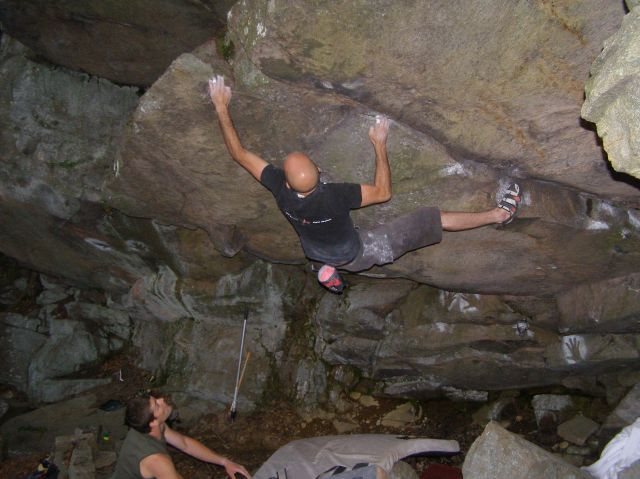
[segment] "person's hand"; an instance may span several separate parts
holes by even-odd
[[[226,86],[224,82],[224,77],[220,75],[211,78],[208,83],[209,87],[209,92],[211,100],[217,110],[221,108],[226,108],[230,102],[231,96],[231,91],[230,87]]]
[[[246,469],[242,466],[233,462],[234,461],[227,460],[224,465],[225,470],[231,479],[236,479],[236,474],[240,474],[247,479],[251,479],[251,476]]]
[[[378,115],[376,118],[374,126],[370,127],[369,132],[369,137],[372,143],[375,145],[377,144],[386,145],[386,142],[390,124],[389,119],[384,116]]]

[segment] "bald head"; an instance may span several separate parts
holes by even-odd
[[[308,156],[300,152],[291,152],[285,159],[283,166],[286,180],[290,187],[297,192],[303,194],[311,192],[317,186],[319,178],[318,168]]]

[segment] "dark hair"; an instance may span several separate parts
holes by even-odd
[[[125,424],[141,433],[145,434],[151,432],[150,423],[154,418],[150,405],[149,396],[145,397],[138,396],[129,400],[126,407],[125,418]]]

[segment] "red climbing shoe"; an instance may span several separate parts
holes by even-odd
[[[328,265],[323,265],[318,272],[318,281],[325,287],[329,290],[334,293],[339,294],[343,291],[345,286],[343,281],[338,271],[335,267]]]

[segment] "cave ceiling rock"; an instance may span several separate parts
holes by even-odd
[[[353,213],[359,225],[372,225],[429,203],[451,210],[489,208],[509,177],[519,178],[525,189],[523,213],[509,226],[446,235],[443,244],[408,254],[394,264],[367,272],[386,281],[350,276],[353,285],[341,298],[325,293],[316,314],[296,312],[317,322],[316,352],[329,366],[353,366],[383,384],[381,392],[393,395],[429,395],[453,388],[481,390],[556,384],[576,374],[637,367],[637,272],[640,268],[638,189],[610,177],[594,132],[579,124],[584,79],[601,43],[616,31],[623,18],[620,2],[537,2],[489,0],[482,11],[475,4],[382,2],[384,15],[346,3],[311,9],[308,1],[264,2],[240,1],[230,15],[229,35],[239,48],[229,64],[217,55],[215,40],[177,58],[140,99],[136,90],[36,62],[28,55],[4,54],[0,72],[1,214],[0,250],[24,264],[79,284],[125,294],[129,310],[139,319],[133,342],[143,350],[143,367],[166,371],[175,387],[196,396],[228,401],[234,384],[220,385],[215,379],[235,368],[241,318],[247,305],[254,320],[249,336],[260,365],[250,381],[251,402],[267,387],[271,367],[301,387],[318,372],[289,353],[286,335],[298,332],[293,304],[316,301],[323,292],[301,268],[254,261],[256,256],[274,263],[305,262],[294,232],[276,208],[271,195],[228,157],[205,87],[211,74],[224,74],[233,87],[232,114],[245,146],[277,164],[292,150],[308,151],[330,180],[369,181],[373,174],[373,151],[366,134],[377,111],[393,119],[389,142],[395,197],[389,203]],[[588,306],[609,291],[611,295],[595,316]],[[581,304],[574,324],[571,308]],[[105,110],[104,126],[95,113]],[[451,290],[438,292],[421,283]],[[320,398],[319,390],[304,396]]]
[[[207,79],[214,74],[224,74],[233,87],[231,109],[237,129],[246,147],[278,165],[289,150],[308,151],[327,179],[358,182],[371,181],[375,159],[367,134],[374,112],[342,95],[264,77],[240,51],[231,68],[216,57],[212,42],[176,59],[164,75],[144,95],[125,131],[118,153],[119,175],[108,184],[109,204],[131,216],[157,218],[163,223],[203,229],[221,254],[229,256],[241,249],[274,262],[301,263],[305,261],[296,235],[276,207],[270,194],[228,157],[206,89]],[[559,184],[531,178],[521,180],[525,191],[522,212],[517,221],[505,229],[491,227],[469,232],[446,234],[442,244],[408,254],[398,262],[368,274],[384,277],[400,276],[454,290],[518,294],[550,294],[580,282],[626,274],[639,269],[638,226],[615,202]],[[509,181],[491,165],[469,159],[456,161],[445,147],[434,138],[393,119],[388,146],[392,164],[395,196],[389,203],[353,213],[356,223],[367,226],[385,221],[423,205],[438,205],[448,210],[482,209],[495,205],[496,194]]]
[[[331,180],[366,181],[372,177],[373,155],[366,133],[376,111],[387,113],[394,121],[389,142],[396,196],[390,203],[354,213],[358,224],[371,225],[425,204],[437,204],[447,209],[483,208],[494,204],[496,191],[509,176],[520,176],[526,189],[525,206],[519,219],[508,229],[485,228],[474,232],[447,235],[443,244],[408,255],[397,263],[370,274],[405,277],[446,288],[496,293],[533,294],[555,292],[577,282],[624,275],[637,268],[637,222],[616,205],[616,201],[637,202],[637,189],[612,181],[600,160],[586,161],[582,149],[595,142],[582,139],[584,130],[556,119],[550,123],[572,131],[576,141],[555,142],[553,135],[542,136],[552,142],[543,148],[570,148],[581,161],[577,166],[555,158],[554,162],[571,171],[561,176],[550,163],[544,168],[550,175],[536,174],[534,165],[500,149],[501,141],[495,141],[495,154],[483,154],[481,141],[475,152],[437,129],[437,122],[427,126],[411,119],[411,108],[398,108],[392,100],[401,96],[396,87],[420,97],[420,85],[433,85],[432,95],[445,91],[446,98],[433,103],[445,105],[459,98],[458,110],[474,101],[465,94],[481,87],[460,87],[462,81],[481,81],[484,88],[496,81],[487,61],[472,63],[462,50],[443,49],[474,75],[457,75],[455,83],[445,68],[435,68],[444,79],[438,82],[433,69],[415,68],[416,58],[401,62],[403,55],[391,55],[403,36],[436,65],[443,62],[438,49],[419,45],[416,27],[404,34],[393,29],[394,22],[385,22],[383,31],[391,46],[384,46],[377,55],[367,55],[368,87],[389,87],[386,94],[357,97],[358,82],[336,89],[336,78],[354,73],[346,51],[338,49],[344,59],[329,68],[311,54],[321,47],[284,29],[289,13],[280,10],[277,3],[243,2],[231,13],[230,35],[240,47],[230,66],[216,56],[215,41],[178,58],[142,99],[125,131],[116,161],[118,177],[103,190],[105,204],[131,217],[156,219],[155,225],[206,231],[219,252],[229,257],[241,249],[272,261],[298,263],[304,260],[294,233],[275,207],[269,194],[230,160],[222,142],[206,91],[206,79],[215,72],[232,78],[235,93],[231,108],[246,146],[277,163],[291,149],[309,151]],[[572,99],[574,78],[588,68],[587,54],[603,33],[613,32],[622,18],[610,5],[598,19],[578,5],[543,11],[521,1],[515,8],[547,45],[565,42],[573,58],[563,71],[565,83],[518,81],[525,98],[536,96],[547,113],[546,97]],[[90,149],[85,157],[96,158],[97,173],[66,174],[60,166],[52,176],[29,147],[25,152],[37,175],[26,183],[33,186],[29,201],[35,196],[58,216],[69,218],[79,209],[78,197],[92,199],[97,186],[113,175],[112,140],[106,140],[107,155],[98,156]],[[380,19],[372,14],[359,30],[340,31],[340,47],[378,45],[367,26],[380,26]],[[97,269],[114,275],[121,287],[149,274],[138,257],[138,267]],[[3,250],[34,265],[39,262],[54,271],[53,259],[18,249],[14,233],[11,247]],[[348,14],[343,5],[306,13],[320,17],[328,35],[334,31],[330,19]],[[114,245],[107,236],[82,234],[84,242],[102,255]],[[286,77],[266,59],[277,49],[295,68]],[[165,250],[162,261],[179,275],[189,275],[180,258],[167,259]],[[594,188],[576,183],[588,166],[588,177],[602,189],[602,197],[589,192]],[[5,135],[12,150],[38,136],[21,133],[21,142]],[[437,14],[453,28],[460,28],[443,4]],[[12,197],[25,180],[12,175],[2,188],[12,185]],[[566,26],[580,32],[587,48],[573,52],[575,32]],[[452,128],[475,135],[485,134],[459,122]],[[552,65],[562,55],[553,49],[541,59]],[[423,5],[407,12],[422,19],[431,7]],[[37,151],[56,151],[55,145],[36,140]],[[64,272],[79,260],[54,262]],[[292,32],[312,36],[320,26],[301,32],[290,22]],[[503,100],[522,101],[508,88]],[[127,235],[116,230],[114,235],[131,247]],[[63,124],[71,118],[64,115],[48,119]],[[14,131],[10,114],[5,132]],[[30,236],[43,237],[42,232],[32,228]],[[400,13],[389,6],[388,19]],[[144,254],[153,263],[154,248]],[[103,98],[105,104],[119,104],[111,98]],[[110,124],[119,126],[128,114]],[[455,86],[455,97],[444,86]],[[530,71],[523,77],[540,79]],[[114,87],[97,84],[104,92]],[[484,116],[478,125],[491,124]],[[408,90],[402,81],[415,83]],[[364,61],[355,54],[351,62]],[[188,239],[194,246],[196,232]],[[298,1],[294,10],[307,4]],[[426,75],[418,82],[413,75]],[[578,116],[563,115],[577,122]],[[303,39],[308,48],[298,48]],[[92,125],[90,117],[80,121]]]
[[[371,2],[364,4],[337,2],[320,8],[311,0],[276,2],[264,0],[242,0],[229,13],[229,37],[249,55],[251,62],[268,77],[313,89],[337,94],[384,113],[397,121],[438,140],[455,159],[474,158],[502,171],[557,182],[620,201],[632,197],[638,205],[637,190],[610,177],[594,132],[580,124],[584,85],[591,63],[601,49],[603,41],[618,30],[625,12],[623,2],[538,2],[503,0],[476,2]]]
[[[118,176],[103,191],[105,205],[137,218],[154,218],[161,228],[183,228],[181,254],[202,239],[201,252],[209,245],[197,231],[206,231],[220,253],[229,257],[241,249],[271,261],[299,263],[304,261],[297,239],[266,191],[228,158],[206,92],[206,79],[215,72],[229,77],[235,89],[231,109],[246,146],[277,163],[291,149],[309,151],[331,180],[367,181],[372,177],[373,155],[366,134],[375,112],[387,113],[394,121],[389,142],[396,196],[390,203],[354,213],[358,223],[369,226],[424,204],[437,204],[447,209],[483,208],[495,204],[496,191],[509,176],[521,177],[526,190],[524,211],[511,227],[447,235],[443,244],[408,255],[395,264],[369,273],[383,277],[402,276],[446,288],[496,293],[535,294],[557,292],[575,283],[622,276],[637,268],[638,221],[617,202],[637,203],[637,190],[626,183],[611,180],[593,135],[579,125],[580,84],[600,43],[618,28],[623,16],[618,4],[595,9],[583,4],[540,5],[493,0],[488,11],[499,14],[490,22],[463,22],[460,18],[486,18],[471,4],[463,6],[465,15],[447,4],[404,6],[405,22],[400,22],[401,9],[386,4],[383,15],[369,11],[356,12],[348,5],[332,5],[323,9],[307,9],[306,1],[292,2],[286,10],[277,2],[240,1],[230,15],[229,35],[239,47],[230,65],[217,57],[215,40],[177,59],[140,101],[117,153]],[[2,190],[17,209],[16,195],[44,205],[55,215],[67,219],[82,211],[78,199],[96,200],[98,186],[113,175],[111,149],[119,131],[109,131],[110,139],[89,138],[108,153],[83,149],[82,156],[96,159],[96,172],[68,173],[67,152],[61,166],[42,155],[60,149],[40,132],[31,133],[38,117],[33,106],[26,116],[6,111],[2,141],[16,154],[9,171],[21,162],[31,162],[32,179],[8,175]],[[139,258],[154,262],[155,248],[140,252],[145,241],[135,242],[114,228],[107,228],[125,245],[138,247],[137,266],[116,269],[105,265],[93,270],[93,278],[111,276],[121,286],[132,283],[157,269]],[[13,233],[8,254],[49,271],[69,271],[72,278],[80,275],[79,259],[57,260],[21,250]],[[85,266],[89,246],[112,262],[113,241],[104,235],[89,235],[74,227]],[[164,257],[163,262],[179,275],[206,274],[205,262]],[[460,33],[456,45],[442,44],[450,35],[438,35],[443,26]],[[63,113],[58,117],[47,115],[43,130],[52,122],[64,125],[73,118]],[[23,91],[22,82],[8,81],[2,94]],[[89,125],[94,134],[104,130],[88,115],[77,121]],[[295,15],[313,20],[305,30],[289,20]],[[117,87],[84,78],[104,93]],[[41,229],[32,228],[24,234],[47,241]],[[348,29],[340,27],[347,18],[365,19]],[[501,109],[487,108],[496,97],[499,85]],[[529,31],[537,41],[524,41],[518,31]],[[106,95],[99,100],[108,106],[121,103]],[[22,103],[40,98],[34,94],[18,96]],[[544,155],[528,155],[534,143]],[[498,55],[504,44],[512,45],[508,54]],[[110,125],[121,125],[128,115],[112,120]],[[44,68],[39,63],[27,67],[34,72]],[[559,115],[543,121],[535,120],[560,111]],[[505,42],[507,32],[515,35],[513,42]],[[52,164],[56,170],[53,176],[45,165]],[[545,127],[562,130],[560,137]]]
[[[203,0],[195,2],[188,0],[129,0],[125,2],[45,0],[3,0],[0,6],[0,23],[2,30],[31,48],[51,63],[107,79],[119,84],[146,86],[152,84],[178,55],[191,50],[209,38],[223,35],[226,15],[235,0]]]

